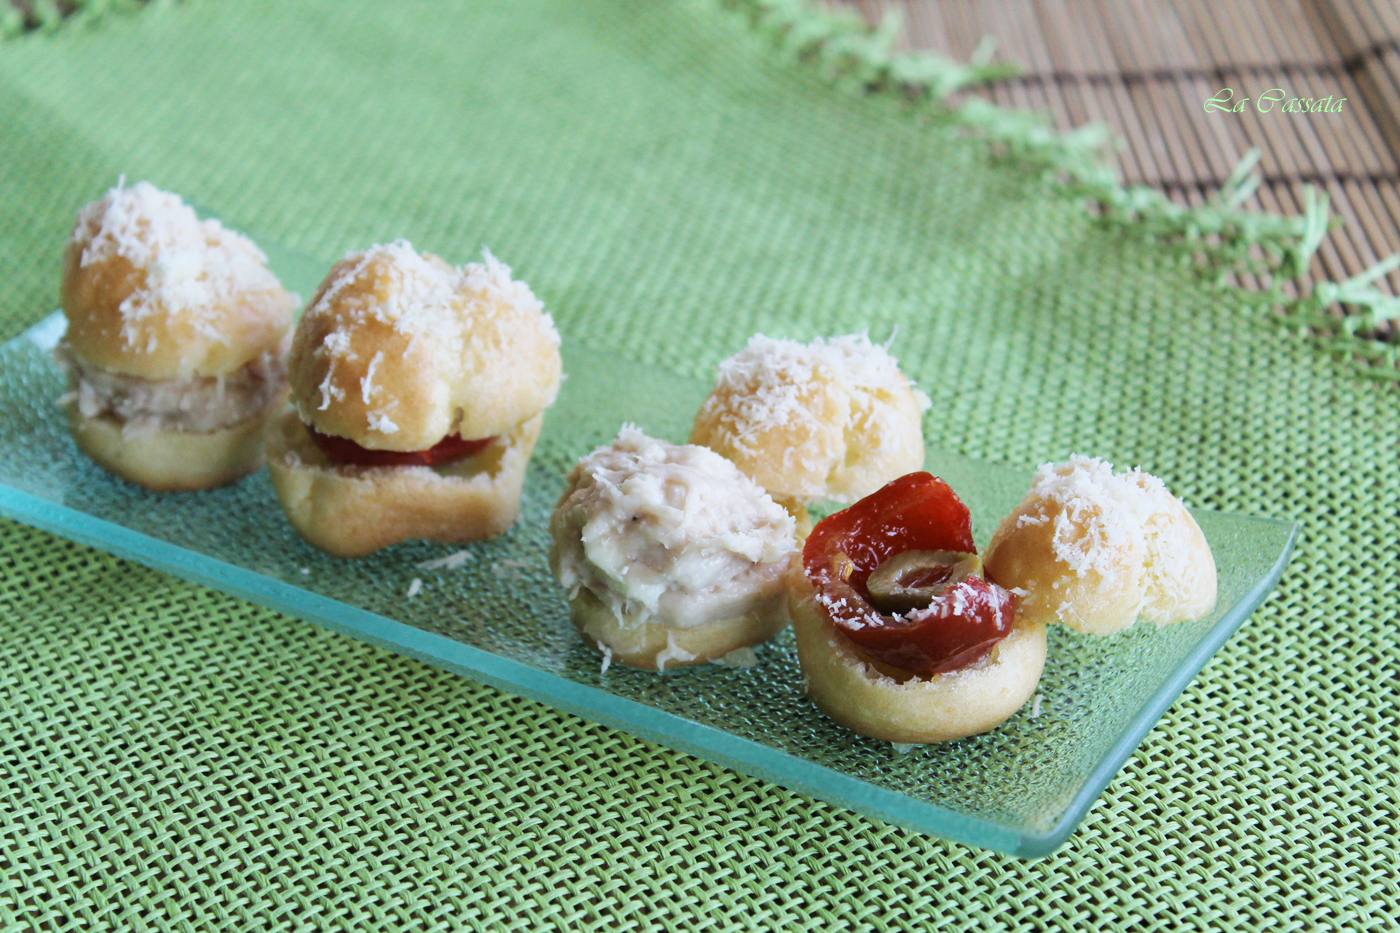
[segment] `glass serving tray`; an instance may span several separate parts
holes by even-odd
[[[1112,638],[1090,638],[1054,630],[1038,700],[989,735],[905,750],[852,734],[823,717],[804,696],[791,629],[756,651],[757,663],[748,669],[710,665],[655,674],[602,665],[571,628],[565,599],[547,572],[547,517],[572,463],[632,420],[655,436],[682,441],[708,386],[674,374],[566,345],[566,381],[531,463],[520,522],[504,536],[464,547],[414,541],[357,561],[330,557],[304,544],[284,522],[264,471],[224,489],[190,494],[157,495],[110,477],[77,452],[56,401],[64,385],[48,353],[64,329],[57,313],[0,348],[0,513],[24,522],[741,771],[914,830],[1025,857],[1042,856],[1060,845],[1165,709],[1274,586],[1286,562],[1296,530],[1292,523],[1198,511],[1221,572],[1219,607],[1210,618],[1163,629],[1144,623]],[[926,467],[947,479],[972,509],[979,547],[1028,486],[1029,472],[930,449]],[[272,255],[285,281],[310,291],[320,270],[290,270]]]

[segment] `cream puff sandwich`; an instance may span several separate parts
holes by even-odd
[[[60,298],[68,329],[54,353],[69,382],[65,403],[76,445],[99,465],[128,480],[159,491],[202,489],[226,484],[262,466],[264,422],[287,398],[283,355],[296,301],[266,267],[266,257],[247,239],[212,220],[202,220],[176,196],[143,182],[115,187],[80,210],[64,255]]]
[[[1106,635],[1128,628],[1140,616],[1161,625],[1204,617],[1212,611],[1217,597],[1217,573],[1211,549],[1195,519],[1159,478],[1138,470],[1115,474],[1111,464],[1099,459],[1076,455],[1063,463],[1042,465],[1025,497],[997,528],[986,554],[986,568],[992,579],[1021,593],[1017,612],[1045,623],[1063,623],[1079,633]]]
[[[401,240],[348,255],[333,267],[305,309],[293,338],[289,369],[293,407],[268,426],[268,466],[276,495],[293,527],[311,544],[338,556],[360,556],[410,538],[462,543],[496,535],[511,526],[518,514],[526,467],[541,429],[544,410],[554,402],[562,376],[558,334],[538,298],[488,251],[482,262],[456,267]]]
[[[1048,652],[1045,624],[1017,614],[1013,594],[987,579],[973,545],[969,511],[945,482],[921,471],[898,478],[857,503],[818,522],[804,546],[801,569],[791,574],[789,600],[801,668],[809,697],[833,720],[865,736],[903,744],[939,742],[989,731],[1014,714],[1036,690]]]
[[[650,438],[633,425],[625,425],[611,445],[598,448],[580,460],[568,474],[567,487],[551,515],[550,567],[568,593],[572,620],[583,637],[610,661],[656,671],[718,659],[730,652],[766,641],[788,624],[784,580],[797,554],[793,517],[732,463],[700,445],[673,445]]]
[[[805,522],[807,504],[820,500],[848,503],[871,493],[890,480],[921,467],[925,456],[920,416],[929,406],[929,398],[906,378],[889,352],[863,335],[822,338],[806,343],[755,335],[744,349],[720,363],[712,390],[696,414],[689,441],[709,447],[729,459]]]

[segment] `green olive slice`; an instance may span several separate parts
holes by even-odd
[[[887,613],[901,613],[927,607],[949,587],[970,576],[981,576],[982,562],[976,553],[938,550],[911,550],[894,555],[871,572],[866,582],[869,601],[877,610]]]

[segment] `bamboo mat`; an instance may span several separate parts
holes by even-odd
[[[1115,157],[1125,181],[1157,187],[1182,204],[1199,204],[1219,188],[1243,154],[1258,148],[1263,183],[1245,206],[1289,214],[1301,213],[1305,184],[1324,190],[1344,224],[1325,240],[1310,269],[1312,279],[1346,280],[1400,249],[1400,7],[1391,0],[975,0],[832,0],[832,5],[854,8],[873,23],[893,11],[904,19],[901,48],[927,50],[965,61],[987,36],[997,41],[996,59],[1017,65],[1020,73],[978,89],[997,104],[1045,113],[1064,130],[1092,121],[1110,126],[1123,145]],[[1258,113],[1258,99],[1276,87],[1289,97],[1346,98],[1339,113],[1284,114],[1277,103],[1269,113]],[[1243,113],[1206,112],[1205,102],[1226,89],[1251,100]],[[1400,293],[1400,271],[1377,285],[1391,294]],[[1397,339],[1394,323],[1380,337]]]

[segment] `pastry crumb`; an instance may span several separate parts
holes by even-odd
[[[756,666],[759,658],[753,648],[745,646],[733,650],[722,656],[712,659],[710,663],[719,666],[736,669],[750,669]]]
[[[463,549],[440,558],[420,562],[416,565],[418,569],[430,570],[439,569],[456,570],[475,557],[470,550]]]

